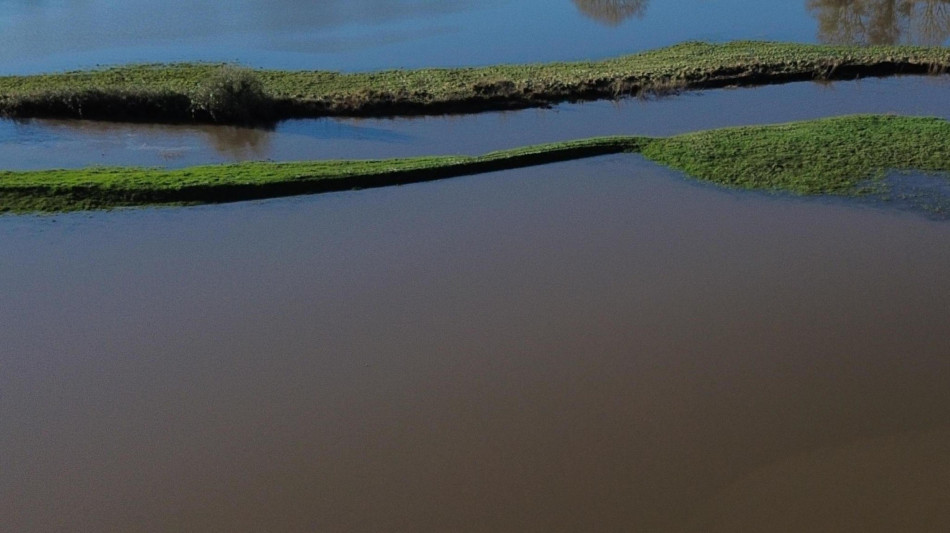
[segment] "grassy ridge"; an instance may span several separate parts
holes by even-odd
[[[275,163],[259,162],[201,166],[179,169],[120,168],[116,167],[18,172],[0,170],[0,212],[52,212],[108,208],[128,206],[213,203],[404,184],[630,151],[638,151],[649,139],[637,137],[603,137],[575,141],[525,147],[489,153],[482,156],[445,156],[379,160],[349,160]]]
[[[448,156],[363,161],[255,162],[176,169],[101,168],[15,172],[0,172],[0,212],[49,212],[145,205],[210,203],[403,184],[623,152],[639,152],[650,159],[708,181],[734,187],[789,191],[805,194],[858,194],[863,181],[881,176],[886,169],[950,171],[950,122],[935,118],[859,115],[777,125],[720,129],[656,139],[643,137],[605,137],[505,150],[476,157]]]
[[[398,70],[367,73],[253,71],[269,100],[268,113],[260,120],[310,116],[431,114],[550,105],[554,103],[730,85],[749,85],[813,79],[846,79],[860,76],[940,72],[950,67],[950,49],[938,47],[880,46],[862,47],[740,41],[722,44],[691,42],[657,50],[601,61],[496,66],[473,68]],[[92,71],[41,75],[0,77],[0,114],[21,117],[57,116],[108,119],[139,119],[157,121],[214,120],[197,100],[221,66],[202,64],[122,66]]]

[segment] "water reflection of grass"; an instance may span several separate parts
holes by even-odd
[[[604,137],[506,150],[477,157],[449,156],[363,161],[329,161],[278,163],[255,162],[176,169],[102,168],[0,173],[0,211],[58,211],[160,204],[208,203],[401,184],[459,176],[622,152],[640,152],[646,157],[698,178],[727,186],[751,189],[791,191],[796,193],[860,195],[869,191],[868,182],[886,185],[885,173],[892,169],[935,172],[950,171],[950,122],[932,118],[862,115],[769,126],[753,126],[705,131],[666,138],[626,137]],[[950,196],[927,201],[941,209],[950,204]]]
[[[950,68],[950,49],[886,46],[864,47],[752,42],[713,44],[692,42],[653,51],[601,61],[523,65],[504,65],[476,68],[402,70],[365,73],[253,71],[254,81],[260,81],[261,98],[254,98],[254,110],[230,109],[230,113],[214,113],[202,98],[211,82],[220,76],[220,66],[199,64],[128,66],[93,71],[31,76],[0,77],[0,114],[22,117],[80,117],[116,120],[183,121],[245,120],[325,116],[380,116],[474,112],[487,110],[546,106],[559,102],[611,98],[734,85],[751,85],[815,79],[849,79],[861,76],[937,72]]]

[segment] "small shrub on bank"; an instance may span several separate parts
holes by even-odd
[[[223,66],[212,73],[203,83],[193,99],[193,111],[197,114],[208,114],[215,122],[240,123],[252,123],[266,121],[270,118],[272,107],[270,98],[265,92],[262,82],[252,70],[231,66]]]

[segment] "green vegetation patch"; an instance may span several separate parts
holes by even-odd
[[[687,134],[653,141],[642,152],[647,158],[682,171],[694,177],[732,187],[789,191],[801,194],[856,194],[868,191],[867,182],[880,182],[887,170],[950,171],[950,123],[942,119],[932,118],[869,115],[858,115],[776,125],[720,129]]]
[[[211,203],[404,184],[624,152],[639,152],[650,159],[701,179],[732,187],[810,194],[877,194],[892,186],[893,179],[884,179],[889,170],[950,172],[950,122],[935,118],[859,115],[777,125],[719,129],[659,139],[633,136],[603,137],[498,151],[481,156],[446,156],[377,160],[292,162],[283,163],[261,162],[202,166],[182,169],[102,168],[16,172],[0,172],[0,211],[12,212],[81,210],[130,206]],[[950,198],[936,198],[938,209],[950,206]],[[936,178],[946,184],[946,176]],[[947,186],[934,190],[949,191]]]
[[[549,105],[565,101],[588,100],[730,85],[749,85],[813,79],[847,79],[859,76],[943,72],[950,66],[950,49],[939,47],[883,46],[864,47],[742,41],[720,44],[692,42],[607,60],[519,65],[502,65],[473,68],[436,68],[357,73],[254,70],[207,64],[140,65],[45,75],[0,77],[0,115],[23,117],[72,117],[166,121],[192,120],[226,122],[334,115],[388,115],[453,113]]]

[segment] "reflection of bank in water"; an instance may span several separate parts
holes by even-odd
[[[617,25],[629,18],[635,16],[639,18],[644,15],[649,2],[649,0],[573,0],[579,10],[588,17],[609,25]]]
[[[215,153],[232,160],[259,159],[265,157],[269,151],[272,131],[267,129],[219,125],[127,123],[101,121],[77,120],[37,119],[21,121],[26,125],[34,125],[47,130],[60,137],[109,144],[116,147],[124,146],[128,150],[139,150],[157,153],[162,160],[172,161],[180,159],[188,152],[196,149],[195,144],[212,147]]]
[[[818,20],[818,37],[823,42],[839,44],[888,44],[907,43],[927,45],[943,45],[950,37],[950,0],[808,0],[807,7]]]
[[[274,156],[275,146],[284,148],[295,141],[270,130],[228,126],[216,126],[192,124],[170,124],[126,123],[85,120],[24,119],[20,120],[0,120],[0,161],[4,161],[4,170],[23,170],[45,168],[71,168],[100,165],[113,165],[174,167],[248,160],[266,159]]]

